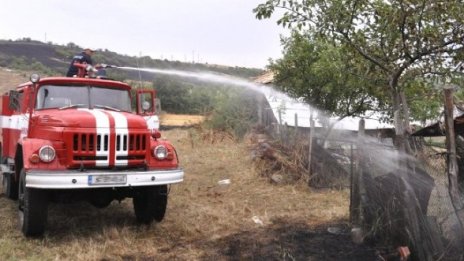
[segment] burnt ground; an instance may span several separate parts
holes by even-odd
[[[314,227],[310,227],[303,221],[296,221],[281,219],[274,221],[272,225],[252,231],[244,231],[207,243],[210,247],[209,254],[204,256],[205,259],[220,259],[225,258],[229,260],[375,260],[375,250],[364,246],[358,246],[352,243],[348,233],[336,234],[328,233],[326,224]],[[342,227],[345,225],[340,224],[332,224],[336,227]]]

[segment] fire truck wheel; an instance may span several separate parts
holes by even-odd
[[[133,199],[134,210],[137,221],[144,224],[150,224],[154,220],[160,222],[163,220],[166,210],[168,194],[167,185],[160,185],[162,186],[143,187],[139,188],[135,195]]]
[[[47,191],[38,189],[28,188],[25,187],[25,171],[23,168],[21,171],[19,183],[19,220],[21,229],[24,235],[29,236],[41,236],[44,232],[47,221],[48,203],[48,196]]]
[[[3,174],[3,191],[8,198],[15,200],[18,198],[18,183],[14,181],[12,175],[8,174]]]

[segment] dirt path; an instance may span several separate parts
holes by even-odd
[[[333,234],[327,232],[327,227],[347,228],[349,191],[311,191],[303,184],[292,186],[273,186],[254,172],[246,144],[237,144],[227,139],[218,142],[214,137],[208,137],[191,129],[166,131],[162,134],[176,145],[186,174],[185,182],[172,186],[167,214],[164,222],[148,226],[137,226],[134,221],[131,201],[113,202],[107,209],[97,209],[85,203],[62,205],[54,205],[50,207],[48,231],[43,239],[24,239],[16,226],[17,204],[0,195],[0,260],[218,260],[375,260],[373,250],[352,244],[347,233]],[[230,178],[231,184],[225,189],[218,186],[217,181]]]

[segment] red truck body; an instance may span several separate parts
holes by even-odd
[[[154,110],[155,95],[153,90],[136,91],[135,113],[132,108],[131,87],[124,83],[112,80],[82,77],[52,77],[41,79],[37,79],[19,86],[14,90],[1,96],[0,130],[1,164],[3,176],[3,189],[7,196],[13,199],[19,198],[20,224],[24,235],[41,235],[45,230],[47,213],[36,213],[38,208],[46,208],[49,201],[60,201],[64,198],[73,198],[77,200],[87,200],[99,207],[108,206],[113,199],[120,200],[127,197],[133,198],[135,213],[138,221],[149,224],[153,219],[161,222],[166,208],[168,185],[183,181],[183,172],[179,165],[175,148],[167,141],[159,138],[157,117]]]

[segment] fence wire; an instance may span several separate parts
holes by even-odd
[[[464,256],[456,253],[462,252],[462,246],[463,235],[462,226],[459,221],[458,216],[454,209],[449,192],[449,181],[446,169],[447,162],[447,155],[446,150],[430,146],[424,146],[421,147],[417,157],[420,161],[424,163],[424,168],[429,175],[433,178],[435,186],[432,191],[427,210],[427,217],[429,217],[431,225],[435,227],[442,239],[442,252],[440,256],[444,258],[453,258],[456,260],[462,260]],[[460,251],[455,248],[461,248]]]
[[[387,244],[393,247],[408,246],[412,252],[412,260],[464,260],[463,250],[463,230],[453,206],[448,189],[448,177],[446,171],[446,151],[425,145],[421,138],[411,139],[411,146],[415,152],[413,156],[401,154],[396,150],[392,139],[379,136],[359,139],[356,133],[345,132],[330,136],[325,129],[314,130],[312,143],[309,139],[309,129],[305,129],[275,124],[269,130],[274,139],[279,140],[282,145],[290,149],[298,147],[300,152],[307,153],[301,157],[307,160],[303,164],[307,169],[305,174],[309,185],[317,187],[350,187],[352,193],[350,212],[353,225],[363,228],[366,243]]]

